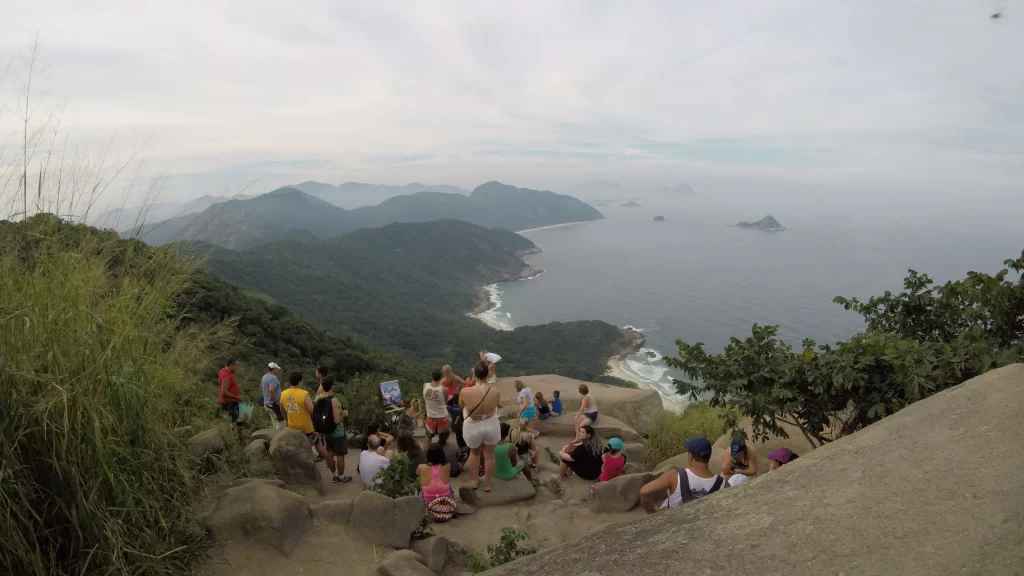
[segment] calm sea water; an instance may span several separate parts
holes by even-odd
[[[786,201],[732,200],[703,197],[638,199],[644,207],[598,206],[608,219],[590,223],[523,233],[545,251],[528,260],[546,271],[537,278],[498,285],[491,292],[501,304],[487,315],[508,327],[596,318],[620,326],[633,326],[648,334],[647,348],[622,363],[626,371],[673,395],[672,377],[683,377],[666,369],[660,357],[676,353],[675,339],[704,342],[710,351],[722,351],[731,336],[748,337],[752,323],[779,325],[780,336],[796,346],[806,337],[833,344],[863,329],[861,317],[831,302],[835,295],[863,298],[900,288],[908,267],[927,273],[939,281],[960,278],[969,270],[996,272],[1006,259],[1020,255],[1024,237],[1012,214],[1024,214],[1024,204],[1013,198],[908,199],[899,204],[881,197],[873,202],[822,205],[812,197],[798,196]],[[754,221],[770,213],[788,230],[772,233],[726,227],[736,221]],[[665,215],[666,222],[652,222],[656,215]]]

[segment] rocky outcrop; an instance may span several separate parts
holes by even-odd
[[[196,458],[202,458],[209,454],[216,454],[220,452],[223,446],[224,440],[222,433],[219,429],[213,429],[197,434],[188,439],[187,443],[191,449]]]
[[[732,226],[737,228],[752,229],[767,231],[785,231],[784,227],[770,215],[768,215],[756,222],[740,222]]]
[[[343,500],[333,500],[327,501],[311,506],[311,512],[313,517],[327,522],[344,525],[348,525],[351,519],[353,507],[352,500],[345,499]]]
[[[638,433],[646,432],[648,424],[659,417],[664,413],[661,396],[653,390],[624,388],[595,383],[589,383],[555,375],[521,376],[520,379],[535,392],[541,392],[547,400],[553,399],[553,390],[560,390],[565,415],[561,417],[551,418],[543,422],[555,422],[568,421],[571,428],[572,417],[579,408],[582,396],[578,393],[578,384],[586,383],[597,401],[601,418],[608,416],[621,421]],[[517,396],[514,385],[516,378],[500,378],[498,384],[504,407],[513,407]]]
[[[292,553],[312,524],[308,503],[301,496],[267,482],[251,481],[240,486],[229,488],[217,502],[213,511],[206,519],[206,528],[215,541],[242,537],[251,539],[276,549],[286,556]]]
[[[655,222],[663,222],[665,221],[665,217],[663,216],[657,216],[652,220]]]
[[[643,485],[655,478],[655,474],[647,473],[645,474],[636,474],[622,475],[607,482],[601,482],[595,485],[594,496],[591,506],[592,511],[600,513],[623,513],[631,510],[639,503],[640,491]]]
[[[916,403],[848,437],[841,438],[739,488],[729,488],[679,508],[597,533],[571,544],[551,548],[487,572],[494,575],[545,573],[608,576],[626,574],[637,576],[673,574],[684,566],[687,574],[731,573],[736,574],[783,573],[794,576],[833,574],[931,576],[1014,574],[1024,562],[1024,505],[1019,494],[1020,462],[1024,461],[1024,443],[1020,442],[1019,425],[1024,419],[1024,364],[998,369]],[[640,542],[641,546],[623,546],[624,542]]]
[[[411,549],[420,555],[424,564],[432,571],[436,574],[440,574],[446,565],[449,545],[448,539],[440,536],[433,536],[422,540],[413,541],[411,545]]]
[[[372,542],[398,549],[405,549],[409,547],[411,533],[419,527],[425,515],[425,506],[421,497],[411,496],[394,499],[368,490],[361,492],[353,502],[349,526],[359,531]]]
[[[265,428],[253,432],[250,436],[250,440],[263,440],[269,444],[275,436],[279,434],[284,429]]]
[[[390,554],[377,566],[376,573],[382,576],[434,576],[434,573],[424,564],[421,556],[415,552],[408,550],[399,550]]]
[[[510,504],[533,498],[536,494],[536,490],[532,484],[521,475],[510,481],[506,481],[495,478],[493,479],[491,492],[484,492],[482,484],[477,490],[473,490],[469,485],[459,487],[459,496],[461,500],[476,508],[495,506]]]
[[[643,439],[640,434],[623,422],[615,418],[601,414],[593,425],[594,430],[601,438],[606,440],[616,436],[626,442],[635,443],[642,443]],[[571,414],[560,417],[543,420],[532,421],[530,425],[543,434],[553,436],[574,437],[574,426]]]
[[[284,429],[274,436],[270,444],[269,454],[279,476],[290,484],[305,484],[322,491],[320,480],[320,473],[313,459],[312,448],[310,442],[302,432],[294,429]]]
[[[267,450],[267,442],[263,440],[257,439],[252,441],[245,447],[244,453],[249,460],[257,460],[263,457]]]

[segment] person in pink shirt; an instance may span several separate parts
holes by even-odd
[[[608,443],[608,447],[612,450],[602,456],[603,461],[602,472],[599,478],[599,482],[607,482],[621,475],[627,459],[625,454],[621,453],[624,449],[624,444],[622,440],[618,438],[611,438]]]

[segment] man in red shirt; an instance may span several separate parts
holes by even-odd
[[[219,398],[221,408],[228,413],[233,423],[238,425],[239,403],[243,401],[235,375],[238,365],[238,361],[234,358],[230,358],[227,362],[224,368],[220,370],[218,378]]]

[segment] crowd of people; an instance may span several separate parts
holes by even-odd
[[[501,356],[481,349],[480,360],[473,367],[467,380],[457,376],[448,365],[432,372],[431,381],[423,384],[421,399],[403,400],[396,436],[383,431],[380,423],[370,423],[364,432],[356,471],[365,487],[374,485],[400,452],[409,460],[407,475],[420,483],[422,496],[436,522],[453,517],[456,505],[450,479],[468,471],[471,489],[491,492],[494,477],[507,482],[521,475],[533,481],[538,461],[538,439],[542,434],[530,423],[564,415],[560,391],[554,390],[550,401],[520,380],[515,381],[516,413],[502,423],[499,411],[502,396],[495,385]],[[326,366],[319,366],[314,373],[319,387],[314,398],[305,390],[301,372],[291,372],[284,390],[278,377],[281,367],[270,361],[261,380],[262,403],[276,430],[285,427],[301,431],[309,440],[317,461],[325,461],[334,483],[343,484],[353,481],[344,471],[349,439],[343,422],[349,413],[334,395],[335,379]],[[641,504],[648,513],[656,512],[653,504],[659,495],[668,494],[660,509],[673,508],[729,486],[741,485],[758,473],[758,457],[741,438],[733,440],[721,463],[721,474],[713,474],[709,467],[712,445],[705,437],[686,441],[687,467],[669,470],[645,485],[641,491]],[[551,478],[562,481],[573,475],[591,483],[592,492],[598,483],[611,481],[622,474],[628,462],[623,441],[618,437],[603,441],[593,427],[599,417],[598,402],[586,384],[579,384],[581,404],[573,418],[574,439],[558,451],[559,470]],[[237,360],[231,359],[219,373],[219,395],[222,409],[236,422],[243,399],[236,380]],[[783,447],[769,454],[770,470],[799,457]],[[419,445],[413,433],[422,421],[425,442]]]

